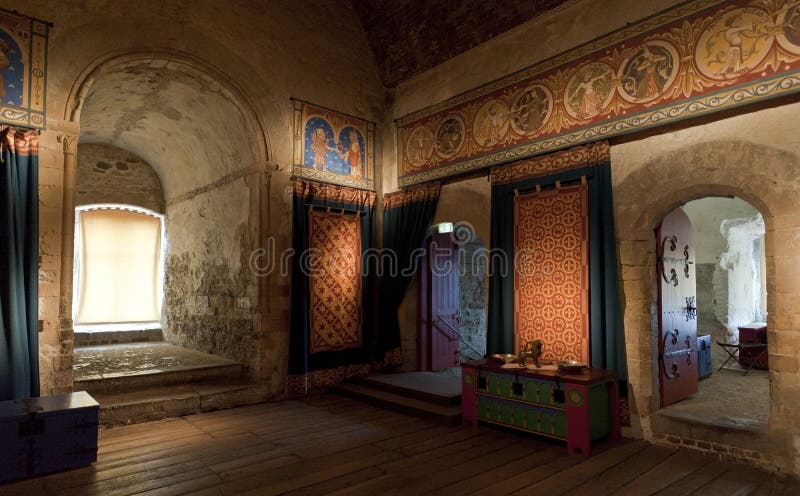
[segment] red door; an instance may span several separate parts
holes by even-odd
[[[419,299],[418,354],[419,370],[440,370],[458,365],[459,330],[459,292],[458,245],[453,242],[449,233],[431,235],[427,243],[421,271]]]
[[[657,275],[659,283],[658,302],[659,306],[658,339],[658,359],[661,407],[672,404],[698,392],[697,346],[697,324],[695,263],[695,248],[694,233],[689,217],[679,208],[665,217],[657,230]]]

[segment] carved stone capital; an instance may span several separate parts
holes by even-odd
[[[57,141],[63,145],[63,151],[65,155],[76,155],[77,151],[78,135],[69,133],[62,133],[57,136]]]

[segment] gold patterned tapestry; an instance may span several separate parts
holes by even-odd
[[[515,346],[518,351],[530,340],[539,339],[543,342],[543,358],[553,360],[574,360],[589,364],[590,351],[589,342],[588,213],[588,188],[585,184],[515,196],[514,203],[515,249]]]
[[[294,100],[294,143],[293,176],[302,178],[370,190],[374,190],[374,138],[375,128],[374,123],[342,113],[298,100]]]
[[[45,129],[45,99],[47,64],[47,48],[50,23],[21,15],[15,12],[0,9],[0,123],[36,129]]]
[[[494,82],[398,119],[398,151],[399,183],[401,187],[463,173],[672,122],[800,91],[800,0],[696,0],[678,6]]]
[[[361,223],[359,215],[350,213],[331,212],[323,210],[309,209],[309,247],[314,256],[314,261],[309,263],[310,289],[310,353],[314,353],[362,347],[362,325]]]

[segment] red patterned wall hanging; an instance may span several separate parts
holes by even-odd
[[[361,232],[361,220],[356,214],[322,211],[311,209],[309,213],[309,245],[312,260],[308,264],[310,275],[310,353],[314,353],[352,348],[362,347],[361,321],[362,317]]]
[[[529,340],[540,339],[543,343],[543,358],[553,360],[574,360],[589,364],[590,349],[589,343],[588,212],[588,185],[583,184],[516,196],[514,204],[515,240],[515,343],[517,351]]]

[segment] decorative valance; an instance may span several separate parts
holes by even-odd
[[[376,197],[376,193],[371,191],[362,190],[348,187],[321,183],[299,179],[293,179],[293,185],[294,195],[304,197],[313,198],[318,201],[337,202],[367,206],[371,208],[375,207]]]
[[[610,160],[610,147],[607,141],[602,141],[538,157],[523,160],[504,166],[492,167],[491,172],[491,181],[493,185],[500,185],[537,177],[555,174],[573,169],[605,163]]]
[[[39,131],[22,131],[6,126],[0,125],[0,131],[2,138],[0,142],[0,149],[6,149],[16,156],[27,156],[34,155],[38,156],[39,138]]]
[[[502,164],[587,143],[800,91],[800,3],[793,0],[697,0],[687,2],[546,60],[531,67],[397,120],[399,185],[403,187]]]
[[[386,209],[395,208],[399,206],[408,205],[415,202],[432,201],[438,201],[441,188],[441,184],[437,182],[423,185],[391,193],[385,194],[383,206]]]
[[[50,23],[22,15],[16,12],[0,9],[0,123],[38,129],[45,129],[45,101],[47,70],[47,49]]]

